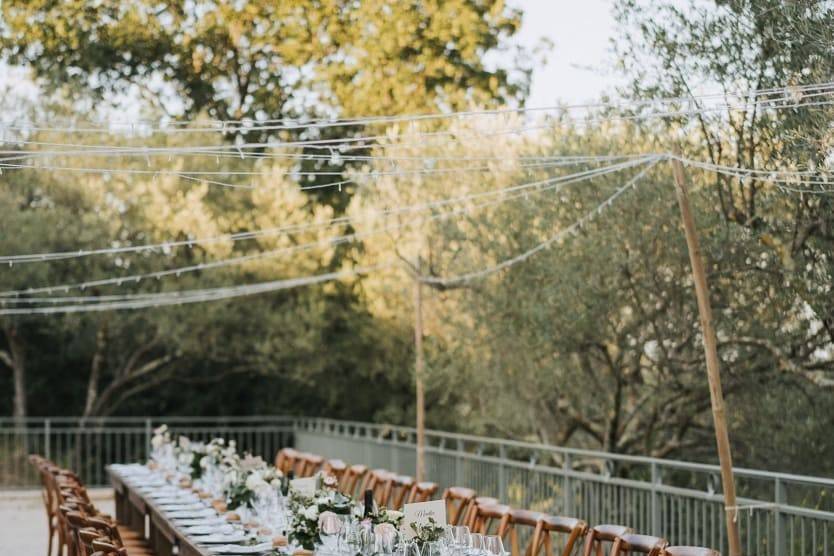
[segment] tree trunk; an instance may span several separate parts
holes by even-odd
[[[98,388],[102,369],[105,363],[107,346],[108,332],[107,320],[105,319],[99,328],[96,337],[96,347],[91,364],[91,368],[87,386],[83,416],[88,418],[92,414],[98,399]]]
[[[23,341],[18,332],[17,328],[13,326],[5,326],[4,331],[9,349],[9,352],[2,352],[2,360],[11,368],[13,377],[13,411],[12,416],[22,424],[23,419],[27,416],[26,391],[25,380],[25,353]]]

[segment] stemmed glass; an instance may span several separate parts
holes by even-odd
[[[450,525],[446,527],[445,541],[450,550],[456,555],[462,554],[470,545],[470,529],[466,526],[458,526]]]
[[[470,541],[468,547],[465,551],[467,556],[482,556],[485,552],[485,546],[484,535],[477,533],[471,533],[469,537],[470,537]]]
[[[484,548],[487,556],[502,556],[506,555],[503,544],[501,537],[497,536],[485,536],[484,539]]]

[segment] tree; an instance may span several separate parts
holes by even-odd
[[[521,14],[498,0],[423,0],[351,2],[345,0],[289,1],[254,0],[244,3],[222,0],[210,0],[196,3],[139,1],[130,3],[83,0],[65,2],[37,1],[3,2],[3,50],[10,63],[31,66],[42,86],[51,91],[67,86],[103,98],[109,93],[135,93],[172,114],[191,117],[204,112],[214,119],[259,120],[333,113],[349,116],[425,111],[468,106],[472,102],[520,100],[526,90],[529,70],[488,69],[484,59],[489,54],[506,47],[506,40],[518,30]]]

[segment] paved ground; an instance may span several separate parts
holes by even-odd
[[[44,506],[41,498],[40,491],[34,490],[28,491],[16,491],[0,492],[0,528],[4,532],[0,537],[0,554],[14,556],[47,556],[47,536],[48,532]],[[89,492],[94,504],[103,512],[113,516],[113,494],[111,489],[94,489]]]

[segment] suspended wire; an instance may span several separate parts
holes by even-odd
[[[834,81],[800,85],[791,85],[751,90],[745,93],[733,94],[718,92],[698,95],[645,99],[622,99],[615,101],[536,107],[510,107],[495,109],[456,111],[444,113],[428,113],[387,116],[367,116],[351,118],[300,118],[217,120],[206,123],[202,120],[185,121],[181,120],[173,121],[166,125],[157,125],[149,120],[140,120],[122,123],[110,122],[105,126],[79,127],[75,125],[58,127],[50,127],[34,125],[3,125],[7,129],[21,131],[33,131],[84,133],[117,133],[119,126],[132,133],[194,133],[217,132],[225,134],[261,131],[292,131],[302,129],[324,129],[328,128],[429,121],[455,118],[554,112],[561,114],[583,110],[612,110],[635,109],[667,104],[700,102],[716,99],[735,98],[740,102],[774,94],[795,97],[811,91],[829,91],[834,89]],[[191,124],[203,124],[204,127],[195,127]]]
[[[12,297],[42,293],[51,293],[55,291],[75,289],[83,290],[89,288],[110,285],[120,285],[128,283],[137,283],[142,280],[158,278],[238,264],[253,260],[285,253],[310,249],[319,246],[331,244],[335,241],[342,243],[357,240],[357,234],[350,235],[258,253],[148,273],[94,280],[84,282],[18,290],[11,290],[0,292],[0,297]],[[638,162],[623,163],[605,168],[582,172],[480,193],[450,198],[446,198],[416,205],[411,205],[377,213],[368,219],[351,219],[345,216],[341,222],[352,223],[372,221],[395,214],[406,214],[436,209],[450,204],[498,196],[498,202],[504,202],[516,197],[503,197],[507,194],[516,193],[524,194],[531,189],[549,190],[544,186],[562,186],[583,181],[644,163],[657,157],[648,157]],[[469,207],[470,211],[479,207]]]
[[[206,153],[212,156],[216,156],[217,151],[230,152],[237,152],[242,159],[249,155],[245,152],[252,149],[307,148],[343,149],[376,147],[381,148],[400,146],[395,143],[385,144],[384,139],[391,139],[388,135],[377,135],[283,141],[268,141],[234,144],[182,147],[158,147],[140,146],[114,147],[110,145],[89,145],[69,144],[65,146],[84,147],[103,153],[141,156],[146,157],[156,153],[174,154],[186,152],[191,154]],[[712,107],[703,107],[687,110],[673,110],[648,114],[624,114],[592,117],[580,121],[585,124],[595,124],[608,122],[691,116],[738,109],[750,106],[762,107],[773,110],[781,110],[795,108],[834,105],[834,100],[807,102],[807,99],[834,95],[834,84],[826,84],[826,88],[823,92],[811,93],[803,93],[801,88],[786,87],[777,90],[784,91],[784,97],[776,98],[757,99],[739,104],[728,103]],[[452,141],[461,141],[467,134],[474,137],[490,137],[551,129],[565,123],[557,120],[536,125],[506,128],[498,131],[485,131],[467,130],[420,132],[409,133],[410,138],[429,138],[444,137]],[[8,154],[20,156],[20,151],[4,151]],[[51,156],[59,156],[62,151],[50,151]],[[781,101],[794,101],[787,104],[773,104]],[[62,146],[62,143],[51,143],[52,146]],[[23,145],[27,141],[15,141]]]
[[[289,234],[354,222],[350,217],[345,216],[331,219],[325,222],[310,223],[257,230],[209,237],[170,241],[155,244],[129,245],[107,248],[37,253],[0,256],[0,263],[12,265],[16,264],[60,260],[93,256],[162,251],[184,246],[189,247],[226,241],[233,242]],[[489,192],[490,195],[498,195],[508,192],[543,186],[552,181],[570,180],[574,178],[588,179],[630,167],[658,155],[644,155],[638,159],[630,159],[631,162],[617,164],[509,187]],[[437,204],[423,204],[401,207],[397,209],[388,209],[381,214],[398,214],[402,211],[409,212],[426,208],[436,208]],[[467,201],[484,193],[478,193],[469,195],[441,200],[445,203]],[[364,175],[356,177],[361,180]]]
[[[0,315],[37,315],[147,308],[219,300],[275,291],[320,283],[354,276],[392,267],[393,263],[385,262],[378,265],[297,278],[272,281],[249,285],[167,292],[156,294],[143,294],[116,296],[90,296],[90,298],[106,301],[95,304],[84,303],[58,306],[15,308],[0,308]],[[423,282],[450,284],[476,279],[520,263],[562,238],[569,233],[574,233],[596,215],[602,212],[627,190],[633,188],[644,175],[660,160],[655,156],[646,167],[593,210],[555,236],[536,247],[520,255],[507,260],[494,267],[473,273],[446,278],[428,277],[419,277]]]
[[[419,280],[425,283],[446,286],[452,286],[480,279],[523,262],[540,252],[548,248],[553,244],[562,240],[569,235],[578,233],[579,229],[600,214],[620,196],[637,185],[642,177],[657,164],[658,160],[654,160],[650,164],[622,186],[595,208],[570,225],[549,238],[530,249],[518,255],[504,260],[497,264],[478,271],[444,277],[426,276],[419,276]]]

